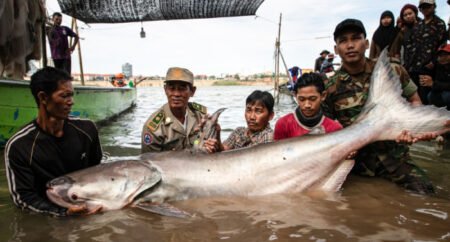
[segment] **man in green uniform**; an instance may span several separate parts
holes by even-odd
[[[174,150],[180,150],[192,147],[198,140],[199,125],[207,113],[206,107],[196,103],[192,103],[188,102],[190,97],[194,96],[196,89],[194,83],[193,73],[186,68],[172,67],[167,72],[164,87],[168,102],[150,116],[143,126],[142,137],[142,144],[141,149],[142,153],[151,152],[156,152]],[[215,142],[213,149],[218,148],[217,140]],[[209,153],[216,150],[208,150]]]
[[[368,97],[370,80],[376,61],[365,58],[365,52],[369,46],[365,29],[361,21],[354,19],[346,19],[337,25],[334,32],[335,52],[342,58],[342,67],[330,79],[327,84],[326,113],[331,117],[336,119],[345,127],[351,125],[357,118]],[[383,177],[396,183],[408,189],[422,193],[433,193],[434,189],[432,184],[421,169],[414,164],[409,154],[409,149],[405,142],[410,143],[435,137],[434,133],[426,134],[420,137],[413,137],[405,130],[395,141],[382,141],[369,144],[358,151],[355,158],[356,162],[353,172],[358,174]],[[414,105],[422,105],[417,92],[417,86],[413,83],[405,69],[392,59],[392,67],[399,76],[402,88],[402,96]]]

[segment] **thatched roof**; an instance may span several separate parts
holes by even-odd
[[[132,22],[181,19],[210,18],[255,15],[257,10],[264,0],[57,0],[63,13],[67,14],[86,23],[111,23]]]

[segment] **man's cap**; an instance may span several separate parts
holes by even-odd
[[[193,73],[187,69],[178,67],[173,67],[169,68],[166,75],[165,82],[172,81],[179,81],[186,82],[192,85],[193,85],[194,80],[193,75]]]
[[[320,53],[320,55],[324,54],[328,54],[327,55],[330,53],[328,50],[322,50]]]
[[[438,49],[438,53],[441,52],[445,52],[450,53],[450,44],[447,44],[443,46]]]
[[[363,33],[365,37],[367,36],[366,33],[366,31],[363,24],[360,20],[354,19],[345,19],[336,26],[334,33],[334,40],[336,40],[338,36],[345,32],[346,31],[351,30],[355,30],[360,33]]]
[[[419,3],[419,7],[420,9],[421,5],[426,4],[435,5],[435,0],[420,0]]]

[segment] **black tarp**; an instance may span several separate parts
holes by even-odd
[[[58,0],[62,12],[86,23],[115,23],[180,19],[210,18],[255,15],[257,10],[264,0]]]

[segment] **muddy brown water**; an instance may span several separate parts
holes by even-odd
[[[425,170],[435,185],[438,194],[431,196],[425,196],[412,193],[382,179],[353,176],[348,177],[342,190],[335,195],[326,197],[309,194],[279,194],[261,197],[244,198],[240,197],[215,197],[176,202],[174,205],[193,214],[193,218],[183,219],[161,216],[131,208],[83,217],[56,218],[21,211],[14,206],[9,196],[4,167],[4,152],[0,150],[0,241],[450,241],[450,145],[440,146],[433,142],[422,142],[412,146],[412,154],[417,164]],[[151,87],[138,90],[138,103],[136,108],[100,128],[101,139],[104,151],[108,152],[111,160],[118,160],[139,154],[141,129],[148,115],[165,102],[162,88]],[[229,107],[220,118],[224,139],[236,127],[244,124],[243,109],[246,96],[256,89],[269,90],[271,87],[203,87],[198,89],[194,101],[207,105],[210,111],[223,107]],[[295,104],[290,103],[288,98],[283,98],[280,105],[276,108],[276,118],[293,110]]]

